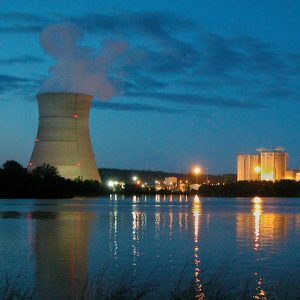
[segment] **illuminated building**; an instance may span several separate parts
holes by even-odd
[[[179,185],[178,190],[179,188],[179,191],[184,193],[185,192],[188,190],[188,187],[186,183],[184,183],[180,182]]]
[[[286,179],[291,179],[295,180],[297,176],[297,171],[288,170],[288,153],[284,152],[284,149],[278,147],[274,149],[267,149],[261,148],[256,150],[260,153],[258,154],[241,154],[237,156],[237,181],[244,181],[242,180],[250,181],[257,180],[274,181]]]
[[[282,148],[277,148],[274,150],[262,149],[258,149],[259,152],[260,150],[261,166],[261,180],[273,181],[285,179],[285,173],[288,168],[288,155],[285,151],[284,153]]]
[[[28,167],[32,169],[44,163],[55,166],[62,177],[73,179],[80,178],[101,181],[97,167],[90,138],[89,127],[89,114],[91,105],[92,97],[87,95],[75,93],[45,93],[37,95],[39,110],[39,126],[34,148]]]
[[[177,177],[166,177],[165,179],[165,183],[167,186],[170,185],[177,186]]]
[[[259,155],[255,154],[239,154],[237,158],[237,180],[240,181],[248,181],[259,180],[260,178],[260,174],[258,171],[257,167],[261,166],[260,165],[260,159]]]
[[[286,170],[285,175],[285,179],[290,180],[297,180],[297,174],[299,174],[300,175],[299,171],[297,170]],[[300,178],[298,178],[298,182],[299,180]]]

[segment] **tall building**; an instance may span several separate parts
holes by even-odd
[[[237,158],[237,180],[240,181],[249,181],[260,180],[260,156],[256,154],[239,154]]]
[[[73,93],[42,93],[37,96],[39,109],[39,126],[34,148],[29,164],[29,169],[32,169],[44,163],[50,164],[56,167],[62,177],[71,179],[80,178],[101,181],[97,167],[90,138],[89,127],[89,114],[91,105],[92,97],[88,95]]]
[[[260,153],[258,154],[242,154],[238,155],[237,160],[237,180],[240,181],[246,180],[244,181],[260,180],[273,181],[287,179],[291,179],[296,177],[296,171],[292,171],[288,170],[288,153],[284,152],[284,149],[278,147],[274,149],[267,149],[261,148],[256,150]]]
[[[285,179],[286,175],[286,171],[288,168],[288,155],[285,151],[284,153],[282,148],[277,148],[274,150],[269,150],[259,149],[260,153],[261,161],[261,180],[273,181]]]

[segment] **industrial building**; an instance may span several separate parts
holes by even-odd
[[[166,177],[164,182],[166,182],[164,183],[168,186],[176,186],[177,188],[177,184],[178,180],[177,177]]]
[[[97,167],[90,138],[89,125],[89,114],[91,105],[92,97],[88,95],[75,93],[43,93],[37,95],[39,111],[39,123],[38,130],[32,155],[28,167],[32,169],[44,163],[55,166],[62,177],[72,179],[81,178],[83,179],[101,181]]]
[[[258,149],[259,152],[260,150],[261,169],[260,173],[261,177],[261,180],[272,181],[280,180],[285,179],[286,174],[285,174],[288,169],[288,155],[284,150],[283,148],[277,148],[273,150],[263,149]]]
[[[247,181],[258,180],[260,179],[259,169],[260,165],[260,156],[256,154],[239,154],[237,158],[237,169],[238,167],[237,176],[237,180],[240,181],[249,180]]]
[[[288,153],[284,152],[284,148],[278,147],[274,149],[267,149],[261,148],[257,149],[258,154],[239,154],[237,157],[237,181],[248,181],[259,180],[274,181],[286,179],[295,180],[300,180],[300,173],[297,171],[293,171],[288,169]]]

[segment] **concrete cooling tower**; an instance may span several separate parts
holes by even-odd
[[[80,177],[84,179],[101,181],[97,167],[90,139],[89,124],[89,114],[91,105],[92,97],[88,95],[73,93],[43,93],[37,95],[39,111],[39,126],[34,148],[28,168],[32,169],[44,163],[50,164],[56,167],[62,177],[73,179]]]

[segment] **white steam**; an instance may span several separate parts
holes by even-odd
[[[98,49],[83,46],[79,44],[84,35],[77,27],[69,23],[53,25],[46,28],[41,32],[40,39],[41,44],[45,51],[54,58],[56,62],[49,70],[49,76],[43,84],[41,88],[41,92],[77,92],[89,94],[103,100],[107,100],[114,96],[116,92],[110,77],[115,62],[120,55],[126,51],[127,47],[127,43],[123,41],[104,41],[102,48]]]

